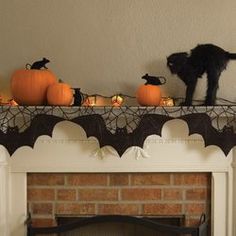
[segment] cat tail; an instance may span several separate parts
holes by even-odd
[[[227,57],[230,59],[235,59],[236,61],[236,53],[231,53],[227,52]]]

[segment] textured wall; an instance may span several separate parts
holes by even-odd
[[[73,86],[81,87],[83,92],[90,93],[101,93],[105,95],[111,95],[118,92],[134,95],[137,87],[141,82],[140,77],[146,72],[153,74],[166,76],[168,80],[167,84],[163,86],[164,94],[177,97],[184,95],[184,86],[182,82],[170,74],[166,67],[166,56],[174,52],[191,49],[198,43],[212,42],[232,52],[236,52],[236,25],[235,20],[236,0],[227,0],[223,2],[218,0],[94,0],[0,0],[0,53],[1,57],[0,70],[0,94],[9,94],[9,82],[11,73],[16,69],[23,66],[28,62],[32,62],[44,56],[50,58],[51,62],[50,67],[60,78],[68,82]],[[236,62],[231,62],[222,76],[221,85],[219,96],[235,101],[235,86]],[[201,80],[198,86],[196,98],[204,98],[204,92],[205,80]]]

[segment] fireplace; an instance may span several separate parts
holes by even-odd
[[[15,236],[25,235],[26,231],[26,227],[24,223],[27,218],[27,174],[45,173],[50,174],[63,173],[72,174],[76,173],[87,174],[103,174],[108,173],[129,175],[142,173],[149,174],[153,173],[166,175],[170,173],[185,174],[189,173],[198,175],[201,173],[205,173],[210,176],[211,182],[211,234],[214,236],[233,236],[233,169],[235,164],[233,162],[233,151],[230,152],[226,158],[221,150],[212,146],[205,148],[202,138],[198,135],[193,135],[188,138],[188,129],[185,121],[175,120],[167,122],[162,131],[162,137],[154,135],[148,137],[145,142],[142,150],[140,147],[130,147],[123,155],[121,159],[113,148],[107,146],[100,149],[96,138],[87,138],[83,129],[77,125],[66,121],[57,124],[53,132],[53,137],[43,136],[39,137],[35,144],[33,149],[26,147],[21,147],[10,157],[5,149],[1,146],[0,164],[1,172],[0,185],[2,194],[0,204],[0,214],[1,218],[0,235],[8,235]]]
[[[92,235],[101,236],[107,235],[112,236],[141,236],[145,235],[154,236],[185,236],[207,236],[208,230],[208,223],[205,219],[205,217],[203,214],[200,220],[199,226],[195,227],[182,227],[178,224],[181,219],[176,217],[174,218],[158,218],[160,217],[152,218],[148,218],[136,217],[124,215],[107,215],[103,216],[98,216],[90,217],[76,218],[65,217],[63,220],[63,224],[59,224],[55,227],[32,227],[31,224],[28,224],[28,235],[32,236],[48,234],[53,235],[56,233],[56,235],[71,236],[81,235],[82,236],[88,236]],[[69,220],[67,219],[65,223],[65,218],[69,218]]]

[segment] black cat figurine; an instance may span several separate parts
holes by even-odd
[[[83,98],[83,97],[80,91],[80,88],[74,88],[74,92],[75,92],[73,96],[74,96],[74,101],[73,105],[76,106],[81,106]]]
[[[207,88],[205,101],[204,105],[215,105],[216,97],[217,90],[219,86],[218,83],[222,71],[226,69],[228,62],[232,59],[236,59],[236,53],[230,53],[226,51],[219,47],[212,44],[203,44],[199,45],[192,49],[190,54],[183,52],[171,54],[167,59],[167,64],[172,74],[177,74],[179,77],[185,84],[187,86],[186,91],[185,101],[182,105],[188,106],[192,105],[192,100],[193,96],[196,86],[198,78],[201,78],[204,73],[208,74],[207,75]]]
[[[42,60],[34,62],[31,66],[31,64],[26,64],[26,68],[28,68],[29,65],[30,67],[30,69],[35,69],[39,70],[43,68],[45,69],[49,69],[46,67],[46,64],[50,62],[51,61],[46,58],[43,58]]]

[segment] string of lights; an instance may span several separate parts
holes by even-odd
[[[120,93],[114,94],[116,95],[107,96],[100,94],[93,94],[81,93],[83,97],[83,101],[84,101],[83,105],[92,105],[90,106],[96,105],[97,99],[98,97],[111,100],[111,104],[119,106],[121,106],[124,100],[128,98],[129,99],[137,100],[136,96],[132,96],[127,94]],[[183,97],[172,97],[174,98],[168,97],[162,97],[161,101],[160,106],[177,106],[185,100],[185,98]],[[216,104],[219,105],[236,105],[236,102],[219,97],[217,98],[216,99]],[[193,104],[196,105],[202,105],[204,104],[204,100],[197,99],[193,99]]]
[[[125,100],[127,100],[127,99],[136,101],[138,97],[127,94],[121,93],[117,93],[113,95],[105,95],[97,93],[91,94],[80,92],[81,98],[81,105],[84,106],[104,106],[108,105],[117,106],[122,106]],[[160,106],[178,106],[186,99],[183,97],[162,97],[160,104]],[[232,101],[224,98],[219,97],[217,98],[216,99],[216,105],[236,105],[236,101]],[[3,101],[3,100],[0,94],[0,105],[8,105],[13,106],[18,104],[12,99],[6,100],[8,101]],[[193,99],[193,104],[196,105],[204,105],[204,100],[197,99]],[[99,98],[104,100],[98,102]]]

